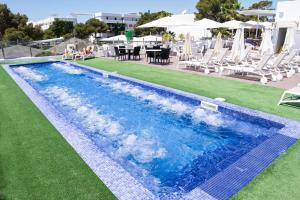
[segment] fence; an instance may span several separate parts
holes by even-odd
[[[62,40],[46,40],[30,42],[21,41],[5,42],[0,42],[0,64],[10,63],[14,63],[23,61],[30,62],[30,60],[39,61],[43,61],[52,58],[56,58],[61,56],[66,48],[68,44],[75,44],[80,50],[90,44],[88,41],[75,38],[73,38],[66,41]]]

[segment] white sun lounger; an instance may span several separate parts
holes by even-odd
[[[272,72],[269,70],[263,68],[265,67],[272,56],[272,54],[264,54],[262,58],[258,63],[257,65],[248,64],[244,66],[242,65],[232,65],[221,67],[221,73],[225,70],[233,71],[234,73],[239,72],[252,74],[256,75],[261,76],[261,78],[260,80],[262,84],[266,84],[268,81],[269,80],[265,77],[272,75]]]
[[[272,81],[279,81],[283,79],[283,77],[282,73],[285,73],[285,71],[284,71],[279,68],[280,64],[284,61],[284,59],[287,55],[289,53],[285,52],[282,52],[274,58],[273,62],[269,63],[267,63],[266,67],[271,71],[275,72],[272,75]]]
[[[295,49],[291,51],[283,62],[279,67],[281,69],[285,71],[287,76],[287,77],[291,77],[292,75],[296,73],[296,71],[299,72],[300,70],[300,68],[298,64],[293,62],[294,58],[298,55],[299,52],[300,51]]]
[[[219,72],[219,66],[220,68],[223,64],[227,53],[228,53],[229,49],[227,48],[222,48],[217,55],[217,57],[216,58],[211,60],[210,62],[203,66],[205,69],[205,73],[208,74],[210,73],[210,69],[214,69],[215,72]]]
[[[205,54],[201,60],[196,60],[182,61],[178,64],[183,65],[187,66],[186,67],[186,68],[193,67],[196,69],[208,63],[209,63],[213,56],[213,51],[212,49],[208,49]]]
[[[298,86],[294,88],[287,90],[283,93],[278,103],[278,105],[284,104],[287,103],[300,103],[300,84],[298,84]],[[296,97],[294,96],[299,97],[298,99],[294,99],[291,97]],[[286,97],[286,95],[289,95],[289,97]]]
[[[246,63],[249,61],[248,58],[252,49],[252,48],[251,46],[247,46],[245,50],[244,56],[241,58],[241,62],[237,63],[238,64],[243,64],[243,62],[247,62]],[[226,63],[230,65],[235,64],[236,64],[236,62],[229,59],[230,58],[225,58]]]

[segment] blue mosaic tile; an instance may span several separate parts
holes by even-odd
[[[228,167],[222,172],[218,174],[200,186],[201,189],[217,199],[228,199],[249,183],[253,178],[271,164],[272,161],[280,155],[297,140],[283,135],[278,134],[273,137],[267,140],[256,148],[255,148],[236,162]]]

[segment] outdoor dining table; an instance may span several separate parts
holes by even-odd
[[[128,55],[128,60],[131,60],[132,50],[133,52],[134,48],[119,48],[119,50],[123,50],[127,51]]]
[[[147,49],[146,52],[153,52],[154,54],[154,58],[156,58],[158,52],[159,53],[163,50],[161,49]]]

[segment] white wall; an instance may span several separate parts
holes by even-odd
[[[295,39],[295,49],[299,49],[300,47],[300,27],[297,25],[300,20],[300,0],[278,0],[277,5],[276,12],[276,16],[275,20],[277,29],[275,29],[274,39],[275,47],[277,51],[282,47],[282,42],[283,44],[286,35],[284,29],[286,30],[289,27],[295,27],[297,31],[296,30]],[[281,28],[281,31],[278,30]]]
[[[276,15],[275,21],[277,22],[284,21],[299,21],[300,19],[300,0],[278,0],[277,4]]]

